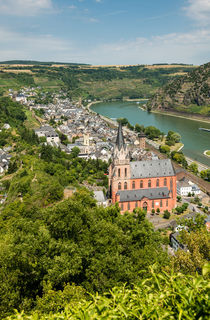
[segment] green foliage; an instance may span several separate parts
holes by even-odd
[[[170,153],[170,147],[166,145],[160,145],[159,147],[159,151],[162,153],[166,153],[168,156]]]
[[[163,218],[168,219],[170,218],[170,212],[167,210],[165,210],[163,216]]]
[[[9,123],[11,126],[16,127],[21,125],[26,119],[25,112],[24,114],[23,108],[21,104],[13,101],[11,99],[7,97],[0,97],[0,124]]]
[[[175,255],[172,261],[176,270],[180,271],[187,274],[192,274],[196,272],[200,274],[202,273],[202,269],[205,264],[209,263],[210,255],[210,246],[209,235],[206,229],[203,224],[202,229],[197,229],[194,231],[189,232],[184,230],[180,231],[180,241],[186,246],[187,250],[178,250]]]
[[[198,173],[198,167],[197,163],[193,162],[189,165],[188,169],[192,172],[197,175]]]
[[[188,166],[187,162],[183,153],[184,152],[178,151],[180,152],[172,151],[170,157],[171,155],[172,160],[173,160],[179,163],[185,168],[189,167]]]
[[[176,145],[174,144],[180,142],[181,138],[180,134],[173,131],[168,131],[168,133],[166,139],[166,144],[170,146]]]
[[[161,136],[162,136],[162,132],[157,128],[153,126],[149,126],[145,128],[144,132],[148,138],[152,140],[157,139]]]
[[[202,170],[200,173],[201,178],[203,178],[205,180],[210,181],[210,169],[206,169],[208,170]]]
[[[177,214],[179,215],[183,213],[185,211],[186,211],[189,205],[188,203],[183,203],[182,206],[177,206],[175,209]]]
[[[128,119],[126,118],[119,118],[118,117],[117,122],[122,124],[122,126],[126,126],[128,123]]]
[[[33,202],[28,207],[27,202],[34,187],[34,183],[38,185],[40,177],[36,176],[37,182],[31,180],[31,174],[22,172],[19,176],[20,183],[16,180],[21,191],[25,196],[24,202],[13,201],[2,211],[0,224],[1,228],[0,237],[0,282],[1,286],[0,295],[1,300],[0,307],[1,314],[5,314],[15,308],[29,310],[34,304],[36,296],[41,296],[42,290],[46,300],[46,291],[43,287],[43,281],[50,282],[53,290],[64,288],[66,283],[73,283],[77,286],[81,286],[90,292],[97,291],[102,292],[125,282],[131,284],[138,281],[147,275],[149,266],[156,262],[159,267],[167,261],[167,256],[161,248],[161,239],[159,234],[153,231],[151,224],[145,218],[145,212],[138,210],[133,214],[120,215],[118,206],[105,208],[97,207],[94,199],[85,191],[74,194],[72,198],[49,208],[41,209]],[[16,188],[13,182],[9,189]]]
[[[132,289],[125,286],[121,287],[114,287],[111,291],[101,295],[91,295],[89,300],[87,299],[76,302],[74,306],[66,305],[64,312],[53,314],[46,313],[41,316],[38,312],[34,312],[30,317],[25,314],[17,314],[6,319],[9,320],[34,320],[38,319],[43,320],[52,320],[59,319],[68,320],[84,319],[91,320],[114,319],[152,319],[156,320],[171,319],[196,319],[207,320],[209,317],[209,305],[208,300],[209,282],[202,276],[187,276],[182,274],[166,273],[158,273],[152,268],[145,280],[141,280],[138,285],[134,285]],[[206,265],[204,271],[207,275],[210,266]]]

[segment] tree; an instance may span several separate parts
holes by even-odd
[[[190,167],[188,167],[190,171],[197,175],[198,173],[198,167],[197,163],[193,162],[188,166]]]
[[[166,153],[168,156],[170,153],[170,147],[166,145],[160,145],[159,147],[159,151],[162,153]]]
[[[76,158],[79,154],[80,153],[80,149],[77,147],[73,147],[71,151],[71,156],[72,158]]]
[[[170,218],[170,212],[167,210],[165,210],[164,213],[163,218],[168,219]]]
[[[173,259],[173,263],[176,270],[186,273],[193,273],[197,272],[201,274],[203,265],[208,262],[210,258],[210,245],[209,236],[207,231],[205,227],[201,229],[190,232],[190,233],[184,230],[180,231],[180,241],[187,246],[187,251],[182,250],[178,250],[175,255]]]

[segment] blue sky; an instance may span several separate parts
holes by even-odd
[[[88,63],[98,65],[129,64],[178,63],[185,63],[202,64],[210,61],[210,0],[0,0],[0,60],[22,59],[46,61],[77,62]]]

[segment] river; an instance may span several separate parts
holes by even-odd
[[[135,102],[119,102],[101,103],[92,105],[91,109],[96,112],[104,116],[114,119],[118,118],[123,117],[127,118],[129,122],[133,125],[137,123],[146,126],[154,126],[156,127],[166,134],[170,130],[177,132],[181,135],[181,140],[184,145],[183,151],[185,155],[206,165],[210,166],[210,159],[203,155],[204,150],[210,150],[210,132],[199,130],[199,128],[206,128],[210,129],[210,123],[206,123],[198,121],[161,114],[149,113],[140,109],[141,103],[146,103],[142,101],[139,105]]]

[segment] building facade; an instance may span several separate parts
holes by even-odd
[[[159,207],[160,212],[167,210],[172,210],[176,205],[176,175],[170,159],[158,160],[135,161],[131,162],[127,146],[124,141],[121,124],[119,124],[118,132],[116,142],[114,149],[113,160],[109,168],[109,190],[112,203],[118,202],[122,213],[126,211],[132,212],[136,208],[142,208],[148,212],[151,212],[153,208],[156,212]]]

